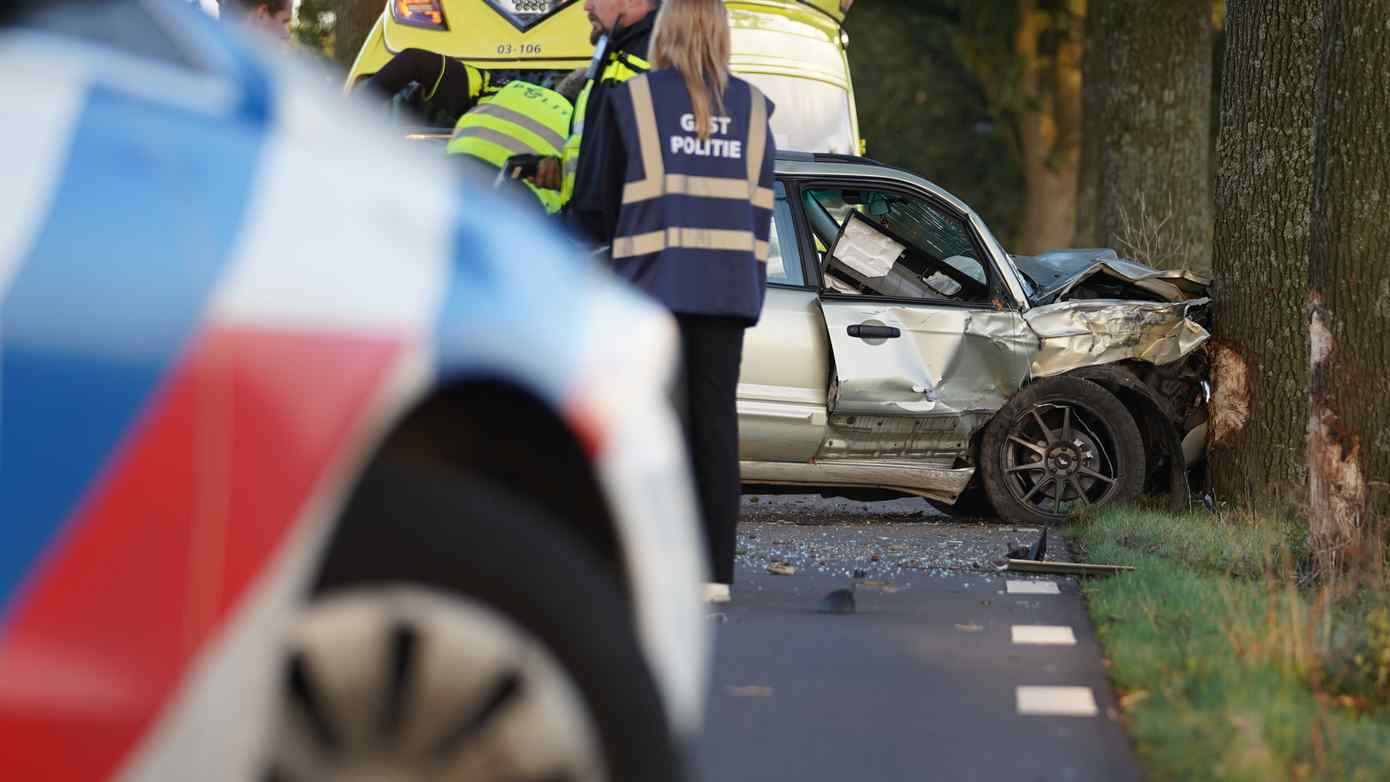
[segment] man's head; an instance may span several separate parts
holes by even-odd
[[[644,18],[656,9],[659,0],[585,0],[584,7],[591,24],[591,43],[596,43],[601,36],[612,32],[619,21],[623,27],[629,26]]]
[[[290,40],[289,25],[292,18],[292,0],[223,0],[221,9],[224,15],[229,9],[233,12],[231,16],[264,33],[283,41]]]

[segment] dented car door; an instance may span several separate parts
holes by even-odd
[[[835,368],[827,403],[830,418],[818,459],[894,458],[947,467],[968,453],[971,435],[1024,383],[1036,340],[1017,310],[1002,305],[989,257],[980,251],[964,218],[918,194],[849,186],[807,188],[801,201],[812,230],[828,248],[821,257],[821,304]],[[830,240],[828,216],[838,234]]]

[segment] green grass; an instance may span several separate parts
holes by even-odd
[[[1390,627],[1390,615],[1367,612],[1383,595],[1362,596],[1355,604],[1335,603],[1326,594],[1294,587],[1301,531],[1297,522],[1245,515],[1176,515],[1132,509],[1114,509],[1072,527],[1073,539],[1086,561],[1133,565],[1136,572],[1088,581],[1084,587],[1135,744],[1152,780],[1390,779],[1390,710],[1384,709],[1383,671],[1372,666],[1390,633],[1366,629],[1368,615],[1382,616]]]

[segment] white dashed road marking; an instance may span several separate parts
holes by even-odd
[[[1007,580],[1007,592],[1011,594],[1060,594],[1057,584],[1051,581],[1013,580]]]
[[[1030,625],[1012,625],[1012,643],[1017,644],[1046,645],[1075,645],[1076,641],[1072,628],[1068,626]]]
[[[1098,709],[1091,688],[1071,686],[1017,686],[1016,691],[1017,712],[1021,715],[1075,716],[1096,716]]]

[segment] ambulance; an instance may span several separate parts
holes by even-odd
[[[732,30],[732,70],[761,89],[778,107],[771,121],[779,149],[846,154],[863,153],[847,54],[848,36],[841,26],[854,0],[727,0]],[[585,67],[593,55],[589,22],[581,0],[389,0],[349,72],[348,86],[373,75],[397,53],[412,47],[439,52],[490,72],[494,83],[518,78],[550,88],[573,69]]]

